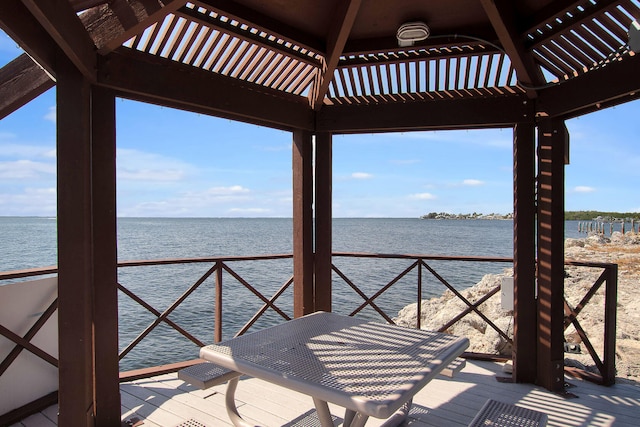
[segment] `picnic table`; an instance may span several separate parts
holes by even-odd
[[[235,404],[235,393],[241,373],[312,396],[322,427],[334,427],[328,403],[345,408],[343,427],[363,427],[370,416],[388,420],[386,425],[399,425],[408,415],[413,396],[469,346],[468,339],[447,334],[408,328],[325,312],[318,312],[265,329],[201,348],[200,357],[239,374],[229,381],[226,397],[227,412],[236,427],[250,426],[239,414]]]

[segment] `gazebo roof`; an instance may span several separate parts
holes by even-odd
[[[345,133],[514,126],[514,334],[514,377],[517,382],[532,381],[559,392],[562,387],[563,328],[565,317],[562,282],[564,275],[564,173],[569,135],[563,120],[640,97],[639,56],[629,48],[629,30],[637,41],[640,0],[198,0],[0,0],[0,27],[26,52],[0,69],[0,119],[59,83],[56,124],[59,363],[59,425],[114,425],[119,421],[116,178],[116,96],[292,131],[293,309],[296,317],[318,310],[331,311],[332,251],[332,134]],[[615,374],[615,298],[607,296],[614,303],[605,307],[603,378],[610,382]],[[398,46],[397,31],[408,22],[425,35],[410,46]]]
[[[629,28],[640,16],[638,0],[528,0],[512,2],[507,0],[348,0],[273,0],[205,0],[188,2],[177,0],[60,0],[52,2],[5,0],[0,6],[0,25],[27,53],[0,70],[0,118],[5,116],[55,84],[56,64],[61,54],[69,58],[90,82],[113,89],[121,96],[284,129],[302,129],[343,133],[369,131],[505,126],[540,116],[571,117],[638,98],[638,59],[627,45]],[[427,25],[429,36],[411,46],[399,47],[396,34],[400,25],[416,21]]]

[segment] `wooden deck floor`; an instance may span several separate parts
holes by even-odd
[[[467,361],[466,367],[453,378],[439,376],[416,395],[407,425],[414,427],[439,426],[466,426],[489,398],[548,413],[550,426],[640,426],[640,384],[617,384],[612,387],[603,387],[575,379],[567,379],[573,386],[566,389],[577,397],[567,398],[531,385],[498,382],[495,377],[505,377],[500,364],[485,362]],[[199,390],[178,380],[175,373],[121,384],[122,420],[140,419],[142,427],[203,427],[231,426],[224,407],[225,385]],[[276,427],[313,426],[310,420],[314,415],[313,405],[310,398],[255,379],[246,378],[241,381],[236,394],[239,412],[247,419],[261,426]],[[30,427],[56,426],[56,407],[52,407],[15,425]],[[336,407],[330,407],[337,427],[342,424],[342,411]],[[371,418],[366,426],[380,426],[383,421]]]

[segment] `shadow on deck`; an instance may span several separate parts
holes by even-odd
[[[436,426],[467,426],[489,398],[547,413],[549,426],[637,426],[640,409],[640,383],[620,383],[610,387],[599,386],[582,380],[567,378],[567,397],[551,393],[542,388],[527,384],[517,384],[498,381],[498,377],[508,377],[502,371],[502,365],[497,363],[475,361],[467,361],[466,367],[452,378],[439,376],[416,395],[407,426],[417,427]],[[134,425],[137,420],[145,427],[202,427],[231,426],[224,405],[225,384],[202,391],[181,381],[173,373],[121,384],[122,419]],[[266,427],[287,427],[319,425],[313,423],[315,415],[311,398],[252,378],[243,378],[236,393],[239,411],[251,422]],[[56,425],[56,406],[26,419],[19,425],[27,427]],[[343,413],[340,408],[330,405],[336,426],[341,426]],[[379,427],[384,421],[371,418],[366,426]]]

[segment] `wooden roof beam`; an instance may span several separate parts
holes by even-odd
[[[105,55],[116,49],[132,37],[143,32],[147,28],[157,22],[162,22],[167,15],[174,12],[185,4],[187,0],[159,0],[155,1],[143,0],[119,0],[110,2],[110,6],[106,5],[101,5],[81,15],[82,20],[98,48],[98,54]]]
[[[40,24],[79,71],[90,81],[95,81],[97,67],[96,58],[96,48],[77,15],[72,8],[69,2],[65,0],[21,0]]]
[[[278,91],[249,83],[243,83],[233,78],[177,63],[170,60],[149,55],[144,56],[139,53],[132,53],[125,49],[120,49],[99,59],[98,84],[115,90],[118,96],[199,113],[211,115],[284,130],[302,129],[313,130],[314,116],[305,99],[296,95],[284,94]]]
[[[74,11],[78,12],[84,10],[103,4],[107,3],[111,0],[69,0],[70,3],[74,10]]]
[[[56,53],[58,49],[57,45],[51,37],[42,27],[20,0],[2,0],[0,3],[0,28],[19,45],[22,49],[51,75],[55,77],[55,71]]]
[[[29,102],[55,85],[55,83],[45,71],[26,54],[23,54],[0,69],[0,120]]]
[[[539,97],[536,101],[537,113],[541,115],[566,119],[582,115],[605,108],[631,101],[640,98],[640,79],[638,79],[638,69],[640,69],[640,55],[626,56],[621,60],[612,62],[603,67],[591,71],[583,75],[578,79],[573,79],[540,91]]]
[[[510,97],[454,99],[419,102],[395,102],[382,104],[325,106],[317,113],[316,132],[329,132],[338,134],[427,130],[439,130],[510,127],[517,123],[533,122],[535,118],[534,103],[522,95],[515,95]]]
[[[311,92],[311,105],[314,110],[318,110],[322,106],[324,98],[328,91],[330,83],[333,79],[334,72],[337,67],[340,58],[361,4],[361,0],[351,0],[338,3],[340,8],[333,16],[336,16],[335,25],[330,30],[327,39],[327,49],[325,63],[322,71],[318,75],[319,80],[316,84]]]
[[[7,65],[0,71],[0,117],[6,116],[50,88],[55,84],[55,53],[58,48],[54,41],[20,0],[1,0],[0,5],[0,27],[28,53]],[[91,0],[86,2],[72,2],[73,11],[77,11],[86,6],[96,6],[94,10],[80,15],[82,23],[90,33],[96,45],[102,47],[101,52],[108,52],[112,46],[117,47],[137,33],[173,11],[185,2],[164,0],[164,3],[174,6],[161,9],[160,3],[154,0],[129,0],[125,1],[138,21],[126,30],[120,22],[124,19],[117,17],[127,14],[122,12],[118,16],[110,11],[106,1]],[[11,76],[9,72],[14,72],[16,76]],[[150,6],[155,2],[157,7]]]
[[[526,50],[515,27],[516,17],[510,0],[481,0],[481,3],[501,43],[503,48],[509,57],[518,77],[518,81],[526,91],[528,98],[534,98],[537,96],[535,90],[531,87],[540,86],[545,83],[542,73]]]

